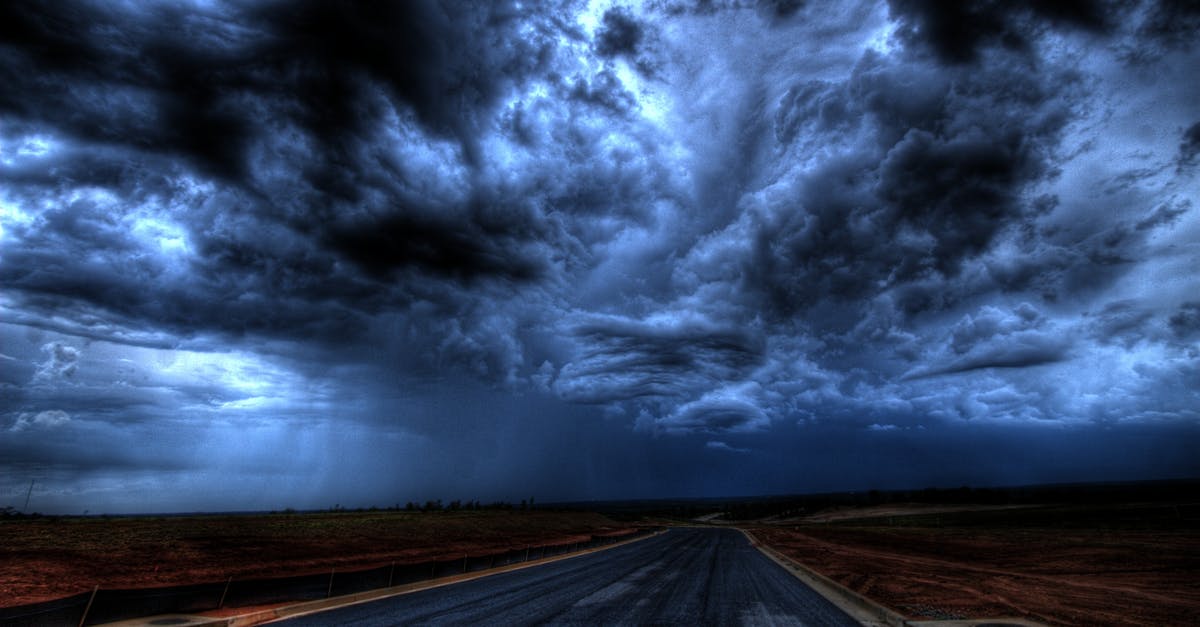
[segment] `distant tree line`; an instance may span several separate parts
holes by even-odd
[[[489,503],[482,503],[478,501],[452,501],[442,505],[442,500],[430,501],[420,504],[410,501],[404,505],[404,512],[491,512],[491,510],[532,509],[535,501],[531,498],[522,498],[521,504],[513,504],[507,501],[493,501]]]
[[[874,490],[772,500],[760,500],[728,503],[723,511],[727,520],[749,520],[773,516],[786,517],[810,514],[828,507],[881,505],[895,503],[911,503],[957,505],[1022,505],[1055,503],[1096,505],[1137,501],[1169,501],[1194,499],[1200,484],[1195,480],[1166,480],[1119,483],[1058,484],[1010,487],[989,487],[927,488],[919,490]]]
[[[857,507],[898,503],[912,503],[958,505],[1018,505],[1056,503],[1063,504],[1099,504],[1144,501],[1153,502],[1185,501],[1194,502],[1200,491],[1200,479],[1115,483],[1060,484],[1008,487],[984,487],[928,488],[912,490],[874,490],[806,495],[772,496],[737,498],[683,499],[598,503],[592,509],[618,519],[630,519],[647,516],[658,516],[673,519],[692,519],[719,513],[719,519],[728,521],[755,520],[771,517],[786,518],[807,516],[832,507]]]
[[[404,511],[412,512],[419,511],[423,512],[458,511],[499,511],[518,510],[522,511],[534,508],[534,498],[524,499],[517,505],[506,501],[495,501],[485,504],[477,500],[467,501],[454,500],[444,505],[441,499],[427,501],[420,505],[411,501],[404,506]]]
[[[11,506],[0,507],[0,519],[10,519],[39,518],[43,515],[37,512],[29,513],[25,513],[17,510]]]
[[[353,508],[347,508],[337,504],[324,511],[332,513],[359,512],[403,511],[412,513],[423,512],[487,511],[523,511],[535,509],[535,499],[531,497],[521,501],[517,504],[505,501],[495,501],[488,503],[484,503],[478,500],[454,500],[444,504],[442,499],[428,500],[423,503],[409,501],[402,506],[398,503],[388,507],[380,507],[376,506]],[[288,508],[281,512],[273,511],[269,513],[295,514],[296,510]]]

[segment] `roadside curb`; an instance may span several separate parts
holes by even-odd
[[[911,623],[900,614],[795,561],[761,542],[751,533],[745,529],[739,528],[755,548],[780,565],[818,593],[866,627],[910,627]]]
[[[615,548],[661,535],[667,530],[660,530],[649,534],[603,546],[480,571],[323,599],[303,602],[226,617],[208,617],[196,615],[175,614],[156,616],[106,623],[102,627],[140,627],[169,624],[190,627],[248,627],[286,618],[294,618],[324,611],[422,591],[569,559]]]

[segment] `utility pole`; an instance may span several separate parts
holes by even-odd
[[[31,480],[30,486],[27,492],[27,496],[23,510],[24,513],[28,513],[29,502],[34,484],[35,480]]]

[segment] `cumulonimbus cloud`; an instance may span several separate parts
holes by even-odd
[[[602,9],[529,3],[420,2],[397,5],[300,1],[190,7],[12,2],[0,9],[0,167],[3,229],[0,270],[6,320],[25,328],[129,345],[219,351],[235,345],[288,359],[386,371],[388,381],[461,376],[648,415],[661,432],[765,432],[777,421],[877,419],[867,414],[953,415],[966,399],[1037,399],[1026,372],[1052,372],[1104,351],[1153,346],[1168,388],[1186,369],[1195,334],[1192,297],[1160,278],[1194,258],[1196,123],[1186,88],[1153,87],[1154,112],[1173,125],[1169,141],[1141,145],[1121,76],[1172,71],[1195,56],[1196,13],[1177,3],[963,4],[950,7],[910,1],[831,8],[792,2]],[[1038,416],[1088,416],[1090,411],[1046,401]],[[71,369],[65,357],[36,372],[46,381]],[[947,380],[965,388],[956,399],[927,389]],[[25,413],[55,410],[26,399]]]

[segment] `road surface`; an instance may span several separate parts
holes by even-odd
[[[381,626],[403,624],[547,624],[574,625],[654,624],[687,625],[855,625],[859,624],[751,546],[738,530],[714,528],[678,528],[645,540],[575,558],[274,623],[291,627],[335,625]]]

